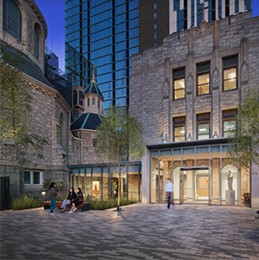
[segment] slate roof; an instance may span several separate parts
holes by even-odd
[[[7,63],[20,70],[30,76],[38,80],[43,83],[49,85],[51,88],[52,86],[50,83],[46,78],[43,73],[41,69],[24,54],[21,52],[10,46],[5,44],[4,42],[0,41],[0,48],[8,55],[8,59]]]
[[[91,113],[86,113],[82,114],[76,119],[72,122],[71,126],[71,130],[84,129],[96,130],[99,125],[100,125],[102,121],[102,117],[100,115]]]
[[[2,51],[8,56],[8,60],[7,63],[23,72],[28,75],[32,77],[54,89],[55,89],[60,92],[60,93],[68,103],[71,107],[72,101],[72,93],[70,89],[64,86],[57,81],[59,80],[54,80],[46,78],[41,69],[31,60],[24,54],[18,50],[6,44],[2,41],[0,39],[0,50],[4,50]]]
[[[93,79],[87,87],[84,92],[86,94],[96,94],[100,96],[101,96],[102,100],[103,98],[103,96],[98,86],[98,85],[94,79]]]

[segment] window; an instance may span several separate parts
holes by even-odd
[[[237,60],[238,62],[237,56],[232,56],[223,59],[223,90],[226,91],[234,89],[238,88],[237,87]]]
[[[185,68],[181,68],[173,71],[173,99],[180,99],[185,98]]]
[[[9,33],[10,34],[18,40],[21,41],[22,23],[22,19],[20,11],[15,1],[16,0],[4,0],[3,3],[3,29],[4,31]]]
[[[43,172],[37,171],[25,171],[24,174],[24,184],[27,185],[33,185],[31,184],[38,185],[42,185],[43,183]]]
[[[209,139],[210,137],[210,113],[206,113],[202,114],[198,114],[197,117],[197,138],[198,140]]]
[[[173,125],[174,123],[173,130],[174,128],[173,132],[174,131],[173,135],[175,143],[176,142],[184,141],[186,140],[185,129],[185,116],[181,116],[183,117],[175,117],[173,120]]]
[[[92,101],[92,105],[95,105],[95,98],[93,98]]]
[[[210,62],[206,62],[206,63],[197,64],[196,68],[197,70],[197,95],[202,95],[209,94],[210,92]]]
[[[236,127],[236,120],[237,110],[235,109],[231,109],[233,110],[226,110],[222,112],[223,124],[223,137],[233,137],[235,133]]]
[[[40,28],[38,24],[35,24],[34,29],[34,55],[38,60],[39,56],[39,36]]]

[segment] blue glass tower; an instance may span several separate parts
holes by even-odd
[[[70,75],[73,86],[81,86],[84,88],[88,85],[91,78],[92,65],[96,68],[98,85],[104,97],[103,107],[105,111],[110,105],[123,106],[128,106],[129,100],[130,55],[138,52],[138,0],[123,1],[119,0],[66,0],[65,5],[65,18],[66,56],[65,60],[66,68],[66,73]]]

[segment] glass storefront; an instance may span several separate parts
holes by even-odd
[[[249,167],[242,167],[229,158],[230,144],[219,144],[215,145],[197,145],[185,147],[181,147],[151,149],[150,191],[150,203],[163,203],[166,199],[165,184],[168,177],[174,183],[174,189],[173,198],[175,203],[199,203],[227,205],[243,205],[244,199],[243,195],[250,192],[250,172]]]
[[[101,200],[116,199],[118,195],[118,187],[120,186],[120,190],[121,198],[137,201],[141,201],[142,188],[141,167],[141,162],[139,162],[123,167],[119,179],[119,173],[113,169],[105,166],[95,165],[84,165],[70,166],[70,185],[76,190],[79,186],[82,190],[85,198],[90,197],[93,199]],[[120,185],[118,183],[120,179]]]

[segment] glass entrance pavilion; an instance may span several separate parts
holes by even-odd
[[[229,153],[231,145],[226,139],[216,140],[187,142],[155,145],[148,146],[150,153],[150,203],[161,203],[165,201],[165,183],[168,178],[174,183],[174,194],[173,198],[175,203],[200,203],[225,205],[242,205],[244,202],[244,194],[250,194],[250,171],[249,167],[241,167],[236,160],[231,160]]]

